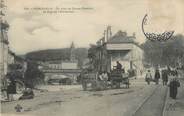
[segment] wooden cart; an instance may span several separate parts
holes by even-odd
[[[117,69],[113,69],[110,73],[109,78],[111,79],[109,79],[111,82],[111,88],[120,88],[123,83],[126,87],[127,88],[129,88],[130,83],[129,82],[128,74],[122,72],[122,71]]]

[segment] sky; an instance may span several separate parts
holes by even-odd
[[[179,33],[184,34],[184,1],[182,0],[167,0],[6,0],[7,7],[6,11],[6,18],[10,26],[9,32],[8,32],[10,44],[10,49],[17,54],[24,54],[28,52],[38,50],[49,49],[62,48],[69,47],[72,41],[74,42],[76,47],[89,47],[89,44],[95,44],[97,40],[103,37],[104,30],[108,25],[112,26],[112,34],[114,34],[119,30],[125,31],[131,36],[135,31],[136,35],[136,42],[142,43],[146,40],[142,32],[141,27],[142,20],[145,14],[148,14],[148,23],[145,28],[147,32],[163,32],[166,30],[174,30],[176,35]],[[30,8],[35,8],[40,8],[67,8],[71,8],[75,9],[73,13],[57,13],[53,14],[49,13],[45,13],[41,10],[33,10]],[[77,10],[77,8],[83,8],[81,7],[90,9]]]

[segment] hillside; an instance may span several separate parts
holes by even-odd
[[[35,61],[43,61],[58,60],[69,60],[70,58],[70,49],[68,48],[64,48],[62,49],[52,49],[44,50],[36,51],[28,53],[25,55],[26,59],[32,60]],[[84,59],[88,58],[87,57],[88,49],[86,48],[76,48],[74,51],[74,53],[76,57],[76,58],[79,62],[79,66],[80,68],[83,64]]]

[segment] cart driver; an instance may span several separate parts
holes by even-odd
[[[117,64],[116,68],[119,70],[122,70],[122,66],[120,62],[119,64],[119,61],[116,62]]]

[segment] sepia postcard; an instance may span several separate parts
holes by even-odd
[[[0,87],[1,115],[4,116],[184,116],[184,0],[0,0]]]

